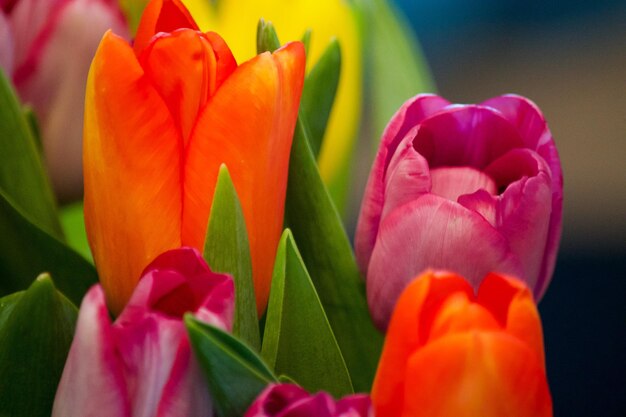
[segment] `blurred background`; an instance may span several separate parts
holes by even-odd
[[[543,110],[559,149],[565,180],[564,222],[562,243],[555,274],[548,292],[540,304],[544,329],[547,365],[556,416],[626,416],[626,1],[605,0],[587,1],[494,0],[472,1],[450,0],[396,0],[397,5],[404,11],[419,38],[440,94],[452,102],[472,104],[503,93],[517,93],[531,98]]]

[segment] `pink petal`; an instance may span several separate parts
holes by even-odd
[[[388,165],[397,148],[402,140],[412,128],[426,118],[446,107],[450,103],[441,97],[430,95],[419,95],[407,101],[392,118],[385,130],[382,137],[380,146],[369,177],[362,203],[355,238],[355,249],[357,261],[362,272],[366,273],[377,235],[385,198],[385,179]]]
[[[27,0],[19,2],[12,18],[13,22],[19,21],[19,27],[26,25],[26,29],[14,32],[16,43],[16,55],[14,81],[23,101],[32,104],[39,119],[47,162],[55,188],[62,198],[75,197],[82,189],[82,122],[86,80],[91,61],[102,36],[107,29],[112,28],[117,33],[126,35],[126,27],[116,6],[112,3],[99,0],[75,0],[37,1]],[[42,18],[44,23],[39,35],[34,39],[27,34]],[[34,10],[27,10],[23,4],[33,3]],[[42,12],[53,4],[59,4],[46,13]]]
[[[476,290],[485,274],[494,271],[520,276],[523,271],[504,236],[491,226],[482,216],[467,209],[459,204],[437,196],[427,194],[397,209],[383,220],[372,256],[367,277],[367,292],[370,309],[375,323],[382,329],[386,327],[398,297],[407,284],[424,269],[447,269],[465,276]]]
[[[444,167],[432,169],[430,173],[432,184],[431,193],[455,202],[462,196],[467,194],[471,194],[479,190],[484,190],[490,194],[497,194],[497,188],[495,183],[490,176],[472,167]]]
[[[414,142],[415,149],[429,162],[430,168],[449,166],[468,166],[481,169],[495,159],[513,148],[519,148],[524,146],[523,140],[515,128],[499,112],[487,107],[473,105],[451,106],[423,121]]]
[[[89,290],[81,305],[74,339],[55,398],[52,414],[53,417],[86,417],[131,416],[130,404],[123,372],[124,367],[116,351],[116,335],[111,326],[102,288],[97,284]]]
[[[4,71],[6,77],[11,79],[13,73],[14,59],[14,41],[8,19],[2,11],[0,11],[0,69]]]
[[[397,148],[388,165],[385,177],[384,202],[381,218],[383,218],[390,212],[396,208],[413,200],[423,194],[430,192],[431,188],[431,178],[429,172],[428,162],[418,153],[415,150],[413,146],[413,140],[417,131],[415,127],[408,133]]]
[[[114,324],[115,333],[118,345],[117,349],[125,365],[125,375],[129,395],[132,400],[133,417],[151,417],[156,415],[159,403],[165,386],[169,379],[175,362],[181,356],[190,355],[189,346],[184,342],[186,335],[184,326],[180,320],[168,318],[154,314],[146,314],[143,319],[136,318],[132,323]]]
[[[345,397],[337,402],[336,413],[336,417],[364,417],[373,416],[373,411],[370,396],[365,394],[357,394]]]
[[[557,149],[544,117],[538,107],[531,101],[523,97],[514,95],[507,95],[494,98],[483,103],[483,105],[495,108],[518,129],[527,146],[535,150],[546,162],[550,169],[552,184],[552,210],[547,241],[545,249],[546,255],[542,263],[540,277],[536,285],[535,296],[538,301],[545,292],[554,269],[562,227],[563,178],[560,161]]]
[[[252,404],[246,412],[244,417],[270,417],[277,416],[285,407],[294,402],[307,398],[310,395],[302,388],[293,384],[270,384],[257,398]]]

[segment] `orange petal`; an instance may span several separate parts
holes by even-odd
[[[182,142],[167,107],[144,74],[130,46],[122,39],[109,32],[103,38],[90,69],[86,95],[83,160],[85,187],[85,218],[88,237],[102,284],[105,289],[110,308],[118,313],[128,300],[143,269],[157,254],[180,245],[181,205],[181,154]]]
[[[470,332],[442,338],[426,346],[411,357],[406,371],[405,398],[404,408],[393,416],[404,417],[472,417],[476,416],[487,417],[552,417],[552,407],[551,398],[544,370],[533,351],[518,339],[502,332]],[[390,415],[379,413],[377,398],[373,398],[376,415]]]
[[[372,390],[372,398],[376,398],[377,410],[377,415],[384,416],[399,416],[403,406],[405,377],[404,370],[411,354],[420,348],[428,338],[431,326],[443,302],[453,294],[458,293],[464,294],[468,297],[473,296],[473,291],[470,285],[460,276],[450,273],[429,271],[414,279],[403,292],[395,307],[387,333],[385,343]]]
[[[207,32],[205,35],[212,47],[215,53],[217,61],[216,82],[216,87],[222,86],[221,85],[227,77],[228,78],[237,67],[237,64],[232,52],[224,40],[215,32]]]
[[[534,350],[540,362],[544,365],[544,352],[542,328],[541,321],[531,292],[522,281],[512,278],[492,273],[485,277],[478,292],[477,301],[482,305],[492,311],[501,324],[511,334],[516,336]]]
[[[152,0],[147,5],[144,10],[139,24],[134,42],[134,50],[137,56],[140,56],[144,48],[149,44],[152,37],[159,32],[174,32],[176,29],[185,28],[200,30],[189,12],[180,0]]]
[[[182,239],[184,244],[199,248],[203,247],[209,212],[219,167],[223,162],[227,165],[241,201],[250,241],[253,272],[258,311],[262,312],[266,306],[276,249],[282,229],[289,157],[303,82],[305,59],[303,45],[299,43],[291,43],[272,54],[264,53],[241,65],[224,82],[201,114],[188,146],[185,172]]]
[[[171,33],[162,33],[154,37],[148,46],[144,48],[140,58],[140,62],[146,74],[152,81],[154,87],[164,100],[181,131],[181,135],[186,142],[197,119],[199,111],[204,107],[210,96],[214,93],[216,86],[216,57],[211,45],[208,40],[202,33],[188,29],[181,29]]]

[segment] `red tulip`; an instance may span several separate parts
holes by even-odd
[[[446,272],[427,272],[411,282],[399,298],[389,326],[381,359],[372,390],[372,400],[376,416],[411,417],[503,417],[552,417],[552,403],[545,372],[541,323],[532,295],[521,281],[493,274],[486,276],[477,294],[463,277]]]
[[[201,33],[179,0],[153,0],[145,9],[133,47],[110,31],[103,39],[92,64],[87,90],[84,143],[85,214],[88,237],[107,300],[115,312],[119,312],[128,299],[145,264],[160,252],[183,245],[203,248],[213,194],[220,164],[227,165],[241,201],[250,242],[254,283],[259,311],[266,306],[276,249],[282,228],[289,156],[303,82],[305,58],[303,45],[298,42],[287,44],[273,54],[264,53],[240,65],[236,63],[227,45],[216,33]]]
[[[149,416],[170,417],[191,416],[213,416],[212,404],[208,388],[192,354],[182,315],[187,311],[193,313],[198,319],[227,330],[231,329],[234,304],[234,285],[231,276],[212,273],[198,252],[190,248],[180,248],[160,255],[146,269],[128,304],[115,322],[111,323],[101,285],[95,285],[86,295],[81,306],[75,335],[57,392],[52,413],[52,417],[114,417]]]
[[[485,273],[496,271],[512,274],[524,280],[538,299],[544,294],[553,272],[561,232],[562,208],[562,173],[556,148],[541,112],[533,103],[519,96],[501,96],[477,105],[452,105],[440,96],[420,95],[406,102],[390,122],[384,134],[366,189],[356,233],[356,254],[361,268],[367,275],[367,291],[370,310],[378,327],[385,328],[395,302],[412,277],[429,267],[459,271],[477,289]]]

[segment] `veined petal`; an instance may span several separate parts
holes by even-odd
[[[216,56],[209,41],[202,33],[188,29],[182,29],[169,33],[158,33],[144,49],[140,58],[140,62],[146,74],[152,82],[155,89],[161,95],[177,125],[186,144],[197,119],[199,113],[213,94],[217,86],[216,76],[217,72]]]
[[[200,116],[189,143],[185,165],[182,237],[183,244],[198,248],[203,247],[213,193],[220,165],[225,163],[228,167],[241,202],[250,242],[255,291],[259,311],[263,311],[266,305],[276,249],[282,228],[289,156],[304,76],[304,49],[301,43],[290,43],[271,55],[264,53],[239,66],[217,91]]]
[[[454,271],[464,276],[476,289],[487,273],[494,270],[520,276],[522,270],[506,239],[480,215],[469,210],[458,204],[437,196],[427,194],[397,209],[385,218],[380,228],[379,235],[371,257],[367,279],[367,289],[368,301],[374,321],[380,328],[384,328],[390,317],[396,301],[411,279],[427,268],[440,268]],[[402,259],[402,262],[389,262],[389,259]]]
[[[388,167],[399,145],[413,127],[428,117],[450,104],[447,100],[435,95],[419,95],[405,103],[391,119],[382,136],[381,143],[370,173],[361,206],[355,237],[355,249],[357,261],[362,272],[366,274],[380,226],[386,190],[385,186]]]
[[[490,417],[552,417],[552,403],[544,371],[533,351],[517,339],[505,333],[489,332],[469,332],[444,337],[427,345],[418,351],[410,358],[406,372],[405,401],[403,411],[394,415],[404,417],[446,417],[450,416],[467,417],[479,416]]]
[[[167,107],[144,74],[129,45],[122,39],[109,32],[105,35],[93,61],[87,87],[84,139],[85,215],[87,233],[102,284],[106,292],[109,305],[114,312],[119,313],[131,294],[144,267],[158,254],[180,245],[181,205],[181,161],[182,141]]]
[[[76,332],[56,395],[52,413],[52,417],[118,416],[123,417],[131,417],[130,402],[124,377],[124,367],[116,351],[116,340],[105,303],[104,294],[101,287],[98,285],[91,288],[82,302],[76,328]]]
[[[160,32],[172,32],[178,29],[184,28],[200,30],[186,8],[180,0],[154,0],[149,2],[144,10],[139,24],[134,42],[134,50],[137,56],[140,56],[144,48],[148,46],[152,37]]]

